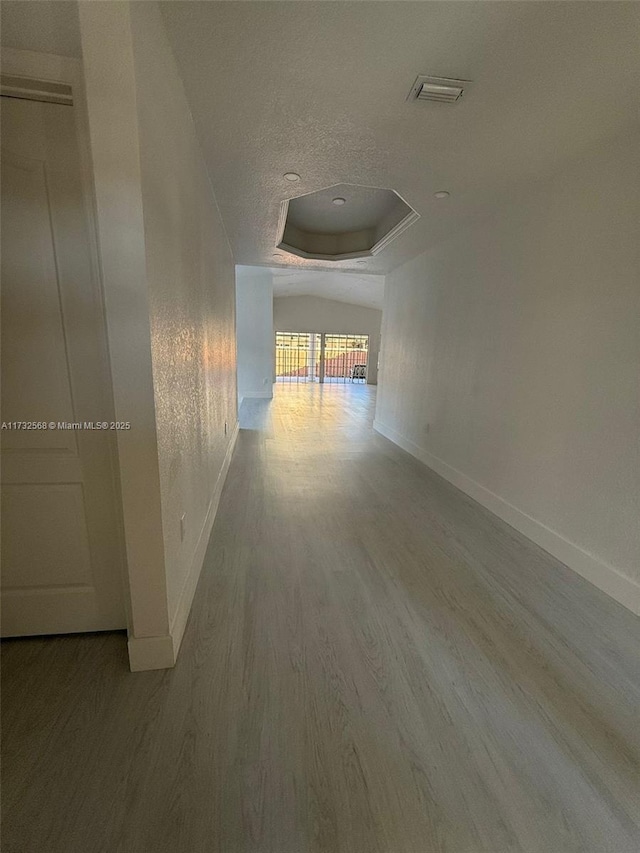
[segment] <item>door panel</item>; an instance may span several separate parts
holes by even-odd
[[[10,412],[19,413],[23,421],[72,421],[71,389],[58,287],[58,281],[51,227],[52,214],[47,187],[45,163],[3,150],[2,155],[2,311],[6,318],[2,325],[2,409],[5,422]],[[4,430],[3,450],[63,449],[78,453],[74,433],[38,431]]]
[[[366,377],[368,354],[368,336],[357,334],[327,333],[324,336],[324,360],[325,364],[324,377],[324,383],[366,382]]]
[[[319,334],[300,332],[283,332],[277,331],[276,336],[276,381],[289,383],[316,382],[320,380],[321,338]]]
[[[16,590],[51,586],[53,582],[60,587],[81,585],[92,587],[91,561],[83,493],[81,484],[6,484],[3,489],[2,519],[4,532],[3,585]],[[52,564],[57,570],[53,579],[51,570]],[[39,532],[37,538],[32,534],[35,529]]]
[[[99,290],[93,272],[74,113],[72,106],[2,98],[2,422],[56,423],[113,420],[104,325]],[[112,439],[107,432],[69,429],[2,429],[2,634],[8,636],[125,628],[121,575],[121,541],[118,524],[118,508],[112,473]]]

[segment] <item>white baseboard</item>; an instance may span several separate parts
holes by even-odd
[[[621,604],[640,616],[640,585],[624,575],[618,570],[566,539],[558,533],[519,509],[393,429],[375,420],[373,426],[376,431],[409,453],[520,532]]]
[[[173,648],[174,662],[176,661],[187,623],[201,571],[223,488],[230,465],[239,431],[239,425],[237,421],[233,429],[222,466],[218,476],[205,519],[202,526],[187,575],[170,628],[170,632]]]
[[[134,672],[170,668],[175,664],[175,655],[172,637],[168,634],[163,636],[147,637],[129,637],[128,642],[129,662],[131,671]]]

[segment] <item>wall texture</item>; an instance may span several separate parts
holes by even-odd
[[[116,432],[127,562],[129,658],[132,670],[171,666],[175,658],[169,625],[156,423],[140,165],[140,154],[131,27],[128,3],[83,3],[79,8],[92,163],[102,285],[104,292],[116,420],[132,422],[131,430]]]
[[[204,556],[237,421],[236,388],[234,264],[182,86],[156,2],[130,4],[139,128],[143,207],[162,512],[170,628],[175,645],[181,638]]]
[[[79,4],[73,0],[31,0],[27,4],[21,0],[3,0],[0,6],[1,36],[2,46],[81,59],[82,53],[79,20]]]
[[[380,333],[382,313],[378,310],[322,298],[309,296],[275,297],[273,312],[274,327],[276,331],[324,332],[364,334],[369,335],[369,358],[368,383],[377,384],[377,366],[380,347]]]
[[[386,280],[380,385],[377,402],[376,427],[627,606],[639,611],[640,495],[638,446],[640,341],[640,243],[638,236],[640,197],[639,139],[634,133],[585,158],[499,211],[490,219],[396,269]]]
[[[273,312],[273,285],[270,271],[254,267],[239,266],[236,271],[236,316],[238,397],[239,401],[246,397],[269,398],[273,396],[274,357]]]

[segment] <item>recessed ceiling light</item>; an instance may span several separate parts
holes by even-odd
[[[296,182],[300,180],[300,175],[296,173],[292,172],[286,172],[283,177],[288,181],[291,182]]]
[[[346,203],[346,199],[342,197],[337,197],[332,199],[332,203],[337,206],[341,206],[345,204]]]
[[[434,197],[437,199],[442,199],[450,197],[450,193],[446,191],[439,191],[434,193]]]

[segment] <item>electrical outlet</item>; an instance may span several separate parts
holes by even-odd
[[[180,518],[180,535],[181,541],[184,541],[186,530],[186,513],[183,513]]]

